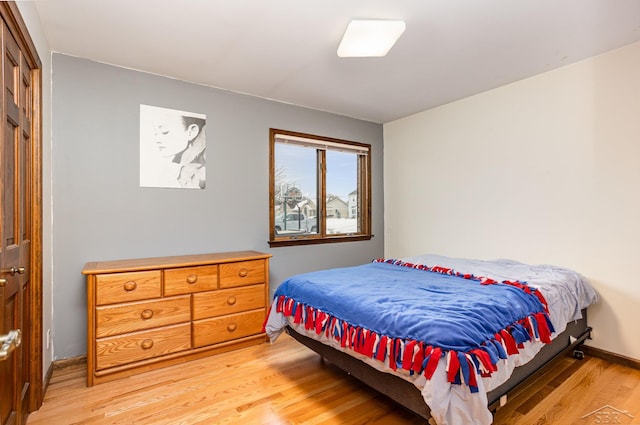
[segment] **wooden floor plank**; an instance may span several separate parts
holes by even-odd
[[[236,424],[283,425],[383,425],[393,424],[404,425],[425,424],[422,420],[335,367],[284,334],[275,344],[264,344],[189,362],[86,388],[86,365],[77,364],[54,370],[41,410],[30,415],[27,425],[106,425],[135,424],[162,425]],[[615,417],[619,424],[640,424],[640,371],[592,357],[581,361],[566,356],[553,362],[548,372],[528,385],[495,414],[495,425],[594,425],[602,416],[584,416],[599,409],[617,409],[628,414]]]

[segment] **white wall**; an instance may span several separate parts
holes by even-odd
[[[42,302],[43,306],[42,318],[43,322],[43,377],[45,377],[53,358],[53,345],[46,347],[46,338],[47,330],[51,329],[53,317],[52,304],[52,250],[51,246],[52,242],[51,185],[51,54],[48,42],[44,34],[38,13],[33,2],[17,1],[17,5],[38,53],[42,66],[42,120],[43,192],[42,201],[43,209],[42,213],[43,233],[43,268],[42,272],[43,284]]]
[[[601,295],[601,302],[590,310],[589,320],[595,331],[590,345],[640,360],[640,340],[637,329],[640,318],[640,287],[638,276],[640,242],[640,42],[593,58],[386,124],[384,132],[385,257],[396,257],[429,252],[452,256],[488,259],[506,257],[530,263],[550,263],[573,268],[589,278]]]

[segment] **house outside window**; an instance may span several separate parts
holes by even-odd
[[[270,129],[270,246],[327,243],[370,239],[371,147],[367,144],[283,130]]]
[[[355,218],[357,215],[357,190],[355,190],[349,194],[348,206],[349,212],[349,218]]]

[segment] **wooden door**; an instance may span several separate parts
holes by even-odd
[[[9,22],[4,9],[1,23],[2,85],[0,116],[2,127],[0,134],[0,234],[0,425],[25,425],[28,413],[41,405],[41,382],[30,383],[42,376],[42,355],[42,335],[41,312],[34,308],[41,296],[41,284],[34,285],[33,275],[39,281],[40,271],[40,233],[39,229],[40,213],[34,210],[34,203],[39,205],[40,172],[33,167],[40,167],[39,150],[34,154],[34,141],[32,137],[34,111],[40,111],[35,106],[32,83],[33,69],[12,33],[24,29],[16,19],[17,10],[13,4],[9,9]],[[31,244],[35,232],[36,244]],[[35,252],[38,262],[32,258]]]
[[[2,181],[0,188],[2,203],[2,224],[0,228],[0,271],[3,287],[0,308],[1,334],[6,336],[4,352],[0,353],[2,361],[0,365],[0,417],[3,424],[22,424],[23,406],[27,407],[29,398],[29,365],[27,344],[31,337],[29,333],[31,328],[29,306],[30,287],[29,282],[30,247],[29,228],[26,217],[30,216],[28,200],[30,199],[28,182],[26,178],[29,164],[29,147],[30,129],[29,117],[24,113],[25,95],[30,91],[21,89],[31,84],[28,76],[21,71],[22,56],[17,43],[4,24],[2,30],[2,53],[3,71],[2,134],[0,150]]]

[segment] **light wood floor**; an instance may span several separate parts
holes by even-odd
[[[306,424],[341,425],[354,424],[421,424],[425,422],[329,364],[321,361],[319,356],[284,334],[275,344],[265,344],[190,362],[112,382],[86,387],[86,366],[81,365],[55,370],[40,410],[29,415],[28,425],[118,424],[181,425],[212,424],[273,425]],[[548,373],[533,384],[522,394],[512,398],[495,416],[495,425],[551,424],[556,425],[609,423],[640,424],[640,371],[624,367],[596,358],[588,357],[581,361],[566,357],[554,362]],[[598,416],[581,417],[603,407]],[[602,422],[604,413],[618,422]],[[616,409],[629,412],[621,415]]]

